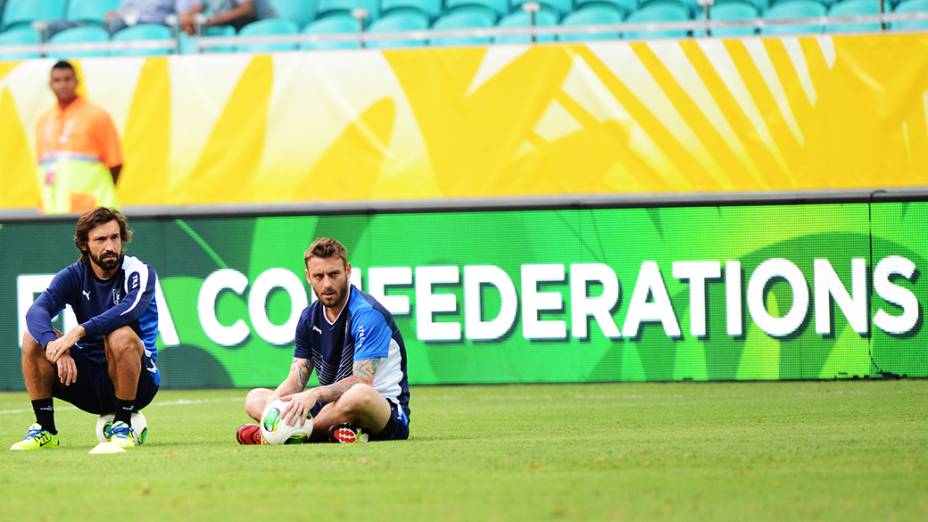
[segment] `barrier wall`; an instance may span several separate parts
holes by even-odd
[[[928,163],[928,34],[901,34],[676,40],[587,44],[321,52],[88,59],[78,61],[86,95],[111,113],[123,139],[127,162],[118,193],[124,206],[420,200],[509,196],[776,191],[924,186]],[[35,209],[39,197],[34,172],[34,122],[54,102],[46,86],[50,60],[0,63],[0,209]]]
[[[378,297],[395,315],[408,349],[410,383],[443,383],[823,379],[879,376],[881,371],[916,377],[928,377],[928,334],[923,327],[928,285],[922,273],[928,266],[928,201],[832,204],[412,213],[247,218],[135,219],[132,252],[159,271],[160,359],[165,387],[274,385],[285,377],[291,360],[294,325],[311,292],[303,279],[302,253],[314,236],[328,235],[341,239],[349,249],[354,283]],[[21,389],[18,348],[24,311],[57,270],[76,258],[71,223],[5,223],[0,234],[0,389]],[[73,321],[64,314],[57,324],[67,329]]]

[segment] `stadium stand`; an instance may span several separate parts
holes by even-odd
[[[132,41],[161,40],[172,39],[173,35],[171,29],[164,26],[152,24],[141,24],[118,31],[112,38],[113,42]],[[113,56],[137,56],[160,55],[170,54],[170,50],[166,49],[113,49],[110,54]]]
[[[432,27],[435,30],[449,30],[462,29],[489,28],[494,26],[496,19],[495,11],[488,10],[482,6],[462,5],[450,13],[443,16],[436,20]],[[429,41],[431,45],[457,46],[462,45],[483,45],[491,43],[492,37],[467,36],[465,37],[434,38]]]
[[[110,40],[109,33],[100,26],[92,25],[77,27],[63,30],[49,39],[49,43],[55,44],[78,43],[105,42]],[[51,53],[49,57],[64,59],[82,57],[96,57],[107,56],[109,53],[104,49],[86,50],[59,52]]]
[[[240,36],[299,35],[299,28],[296,23],[291,20],[279,19],[275,18],[255,21],[243,27],[239,33]],[[298,49],[298,44],[294,43],[281,43],[245,44],[239,44],[238,51],[259,52],[288,51]]]
[[[374,21],[368,30],[369,34],[388,33],[422,30],[429,28],[429,19],[426,14],[416,9],[395,9],[389,14]],[[425,44],[425,39],[395,39],[393,40],[374,40],[368,41],[367,46],[373,48],[408,47],[420,46]]]
[[[603,3],[586,4],[585,6],[569,14],[562,20],[561,24],[566,26],[579,25],[612,24],[622,22],[625,16],[625,12],[613,4]],[[560,41],[577,41],[611,39],[617,39],[621,36],[618,32],[591,33],[571,33],[558,36]]]
[[[480,29],[526,27],[530,25],[530,17],[523,8],[524,0],[268,0],[279,16],[250,24],[237,33],[242,37],[282,34],[354,34],[360,29],[352,13],[359,7],[368,12],[361,29],[374,33],[391,33],[412,30]],[[843,23],[827,23],[816,20],[800,22],[802,18],[880,16],[880,0],[716,0],[709,6],[708,19],[721,22],[748,20],[797,20],[788,24],[717,27],[707,34],[723,37],[743,37],[757,34],[772,35],[879,31],[881,24],[877,20]],[[67,31],[67,35],[56,37],[59,32],[76,25],[103,26],[106,13],[117,8],[121,0],[0,0],[0,45],[34,45],[44,40],[59,43],[103,43],[99,30]],[[559,24],[565,27],[626,23],[645,24],[704,20],[705,14],[697,0],[538,0],[537,25],[548,27]],[[315,42],[278,44],[202,45],[192,37],[139,24],[112,41],[177,38],[179,53],[354,48],[359,46],[355,41]],[[579,30],[558,35],[539,35],[538,42],[610,39],[676,38],[707,35],[704,29],[669,29],[648,27],[642,29],[597,33]],[[450,38],[372,40],[369,46],[378,48],[426,45],[483,45],[494,42],[529,42],[530,34],[489,36],[467,35]],[[884,9],[898,13],[928,13],[928,0],[905,0],[901,2],[887,1]],[[176,50],[163,49],[133,52],[100,50],[82,52],[71,56],[165,54]],[[928,20],[908,20],[884,24],[890,30],[923,30],[928,28]],[[235,37],[236,31],[232,27],[204,27],[203,37]],[[6,59],[38,56],[37,52],[0,53]]]

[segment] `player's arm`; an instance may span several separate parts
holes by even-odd
[[[85,331],[85,335],[104,335],[119,328],[130,324],[137,320],[148,307],[154,297],[157,276],[153,269],[145,265],[130,270],[126,277],[126,295],[119,303],[100,314],[86,321],[80,325]]]
[[[294,357],[290,369],[288,376],[274,391],[269,401],[271,401],[277,398],[294,394],[303,391],[311,375],[313,366],[312,360],[300,357]]]
[[[59,335],[51,324],[52,318],[59,314],[64,308],[67,301],[65,296],[73,294],[77,284],[76,280],[67,268],[56,274],[49,286],[29,308],[26,314],[26,323],[28,332],[38,344],[47,350],[50,344],[56,341]]]

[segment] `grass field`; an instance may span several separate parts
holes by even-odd
[[[4,454],[0,468],[0,520],[82,520],[119,518],[123,520],[613,520],[636,519],[753,520],[815,519],[834,520],[928,520],[928,381],[834,382],[413,387],[412,394],[412,438],[404,443],[241,447],[234,443],[233,429],[246,420],[241,410],[242,391],[163,391],[145,412],[150,426],[149,444],[125,454],[92,456],[94,417],[58,404],[57,422],[63,443],[59,450]],[[0,441],[11,443],[20,438],[33,419],[25,393],[0,393]]]

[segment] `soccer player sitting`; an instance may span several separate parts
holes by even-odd
[[[347,261],[347,251],[342,244],[332,238],[320,238],[313,242],[304,254],[305,274],[318,300],[304,310],[296,327],[295,354],[288,377],[274,390],[262,388],[250,390],[245,401],[245,412],[259,423],[266,404],[278,398],[288,402],[281,416],[287,424],[302,425],[308,414],[314,416],[311,441],[358,442],[368,440],[400,440],[409,438],[409,417],[406,352],[402,337],[390,313],[371,296],[349,284],[351,266]],[[259,425],[246,423],[236,433],[239,444],[258,444],[262,442]],[[321,386],[304,389],[313,370],[317,372]]]
[[[125,245],[130,242],[132,234],[125,217],[116,210],[101,207],[81,215],[77,222],[74,241],[82,257],[57,273],[50,285],[31,306],[26,315],[27,331],[23,339],[22,365],[25,384],[37,419],[22,440],[12,445],[10,450],[29,450],[58,447],[59,441],[55,425],[52,397],[62,399],[87,412],[98,414],[115,413],[110,442],[101,443],[93,452],[117,452],[134,446],[135,434],[131,426],[131,414],[152,402],[160,383],[160,375],[155,365],[158,316],[155,300],[156,273],[137,258],[125,255]],[[62,336],[53,329],[51,321],[67,304],[71,306],[79,324]]]

